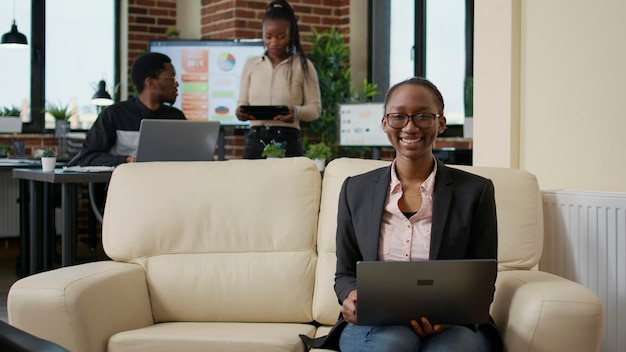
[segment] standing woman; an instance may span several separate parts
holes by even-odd
[[[237,105],[237,118],[242,121],[250,121],[250,130],[246,136],[243,159],[260,159],[265,144],[272,142],[286,142],[286,157],[302,156],[304,152],[300,134],[299,121],[311,121],[317,119],[321,112],[321,102],[317,75],[314,65],[307,59],[300,42],[297,22],[292,7],[284,0],[275,0],[269,4],[262,21],[264,45],[266,49],[264,55],[250,58],[245,64],[242,72],[240,93]],[[270,120],[256,120],[254,116],[241,112],[241,105],[286,105],[289,109],[288,115],[279,115]]]

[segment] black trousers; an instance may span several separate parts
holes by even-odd
[[[243,155],[243,159],[263,159],[261,155],[266,144],[268,144],[273,140],[277,143],[286,142],[286,157],[304,156],[304,152],[299,129],[288,127],[251,127],[246,136]]]

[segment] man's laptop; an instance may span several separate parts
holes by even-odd
[[[220,127],[220,123],[216,121],[200,121],[178,120],[156,119],[145,119],[141,121],[139,134],[139,138],[135,160],[136,162],[155,161],[212,161],[214,157],[215,148],[218,138]]]
[[[489,321],[489,307],[493,297],[495,280],[497,273],[497,260],[441,260],[404,262],[386,261],[357,262],[357,325],[407,325],[412,320],[419,320],[423,316],[428,318],[432,324],[481,324]]]

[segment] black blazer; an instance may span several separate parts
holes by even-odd
[[[437,160],[437,171],[433,199],[433,211],[429,260],[454,259],[497,259],[497,222],[493,183],[488,179],[463,171],[445,166],[441,161]],[[339,197],[336,240],[337,262],[335,280],[335,290],[340,304],[356,286],[356,261],[371,261],[378,260],[378,245],[383,212],[391,176],[391,165],[345,179]],[[313,340],[302,337],[307,344],[313,347],[337,349],[339,336],[346,323],[341,315],[328,336]],[[497,333],[494,325],[493,332]]]

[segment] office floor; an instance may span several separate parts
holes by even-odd
[[[15,281],[19,279],[16,270],[17,258],[19,254],[18,246],[20,242],[16,239],[2,239],[0,242],[0,320],[8,322],[7,311],[7,299],[8,291]],[[94,253],[90,253],[87,238],[79,236],[77,247],[77,254],[79,262],[85,262],[97,260],[104,260],[108,259],[104,253],[101,244],[99,243]],[[58,248],[61,247],[59,242]]]

